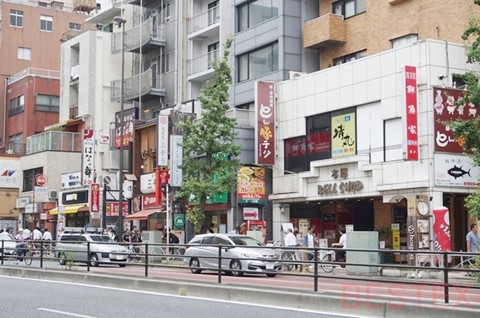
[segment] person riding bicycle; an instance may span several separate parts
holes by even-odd
[[[19,229],[15,237],[16,243],[16,253],[18,258],[17,259],[17,263],[21,261],[23,261],[23,257],[25,256],[25,238],[23,234],[23,228],[19,228]]]

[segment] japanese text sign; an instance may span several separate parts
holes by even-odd
[[[275,165],[275,90],[274,83],[264,82],[257,81],[256,84],[256,130],[256,143],[255,147],[256,159],[256,163],[260,165]]]

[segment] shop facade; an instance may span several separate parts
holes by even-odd
[[[440,124],[441,120],[461,117],[472,118],[476,116],[475,108],[468,105],[456,108],[452,105],[460,96],[451,78],[440,79],[438,74],[462,74],[469,70],[478,70],[478,64],[467,64],[463,46],[441,41],[427,40],[393,50],[387,51],[281,83],[276,86],[277,102],[276,159],[273,171],[271,200],[273,204],[273,238],[278,241],[282,235],[282,223],[291,222],[301,233],[309,226],[314,226],[317,237],[328,239],[329,245],[339,239],[338,228],[358,231],[377,231],[399,249],[435,249],[434,224],[434,210],[445,206],[449,212],[443,225],[450,228],[451,250],[465,250],[464,238],[471,220],[463,204],[464,198],[478,187],[479,170],[463,152],[448,127]]]

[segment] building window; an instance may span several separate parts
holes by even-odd
[[[39,94],[36,97],[35,111],[52,112],[59,112],[59,96],[43,95]]]
[[[53,17],[51,16],[41,15],[40,18],[40,30],[45,31],[53,31]]]
[[[219,42],[215,42],[217,43],[210,44],[207,49],[208,51],[208,67],[209,69],[212,68],[214,62],[218,59],[219,47]]]
[[[10,26],[19,27],[23,27],[23,11],[15,10],[10,10]]]
[[[334,66],[339,65],[362,58],[366,56],[366,51],[362,51],[355,53],[346,55],[341,57],[336,58],[333,60],[333,64]]]
[[[238,82],[256,78],[268,73],[278,70],[278,43],[272,44],[254,51],[244,54],[238,56]]]
[[[166,73],[170,72],[170,67],[171,53],[170,52],[162,54],[161,72],[162,73]]]
[[[393,49],[404,46],[414,43],[418,41],[418,35],[416,34],[411,34],[391,40],[392,47]]]
[[[69,29],[72,30],[76,30],[80,31],[81,29],[81,24],[77,23],[70,22],[69,25]]]
[[[163,5],[160,10],[160,16],[162,17],[163,23],[165,23],[170,22],[171,18],[171,4],[170,2]]]
[[[31,50],[30,48],[26,48],[21,47],[17,48],[17,58],[21,60],[31,60]]]
[[[366,11],[366,0],[340,0],[332,3],[332,13],[342,15],[346,18],[348,18],[352,16],[357,15]]]
[[[21,95],[17,97],[10,100],[9,112],[9,116],[12,116],[19,113],[24,111],[24,95]]]
[[[44,173],[43,172],[43,167],[39,167],[41,168],[36,168],[23,171],[23,192],[25,192],[32,191],[35,178],[36,175]]]
[[[19,153],[23,153],[23,133],[21,133],[9,137],[9,143],[8,150],[12,151],[11,152],[19,154]]]
[[[257,0],[255,1],[251,1],[244,4],[238,6],[237,10],[238,32],[245,30],[254,26],[262,22],[272,18],[278,16],[279,7],[278,0]]]
[[[217,0],[209,3],[208,4],[208,24],[210,25],[216,23],[219,19],[219,1]]]

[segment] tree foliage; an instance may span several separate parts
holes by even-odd
[[[451,123],[455,133],[455,138],[461,143],[463,148],[473,159],[475,165],[480,166],[480,156],[479,152],[480,146],[480,121],[478,116],[471,120],[459,120]],[[467,48],[467,61],[470,63],[480,63],[480,20],[476,17],[471,17],[467,28],[462,35],[462,39],[471,43]],[[480,93],[479,78],[477,74],[472,72],[468,72],[463,75],[463,79],[466,84],[466,90],[463,98],[456,103],[461,104],[472,104],[476,106],[478,111],[480,103]],[[465,201],[465,205],[469,210],[470,215],[474,218],[480,219],[480,190],[477,190],[475,193],[468,196]],[[474,0],[475,5],[480,5],[480,0]]]
[[[236,119],[227,117],[228,104],[230,96],[229,89],[232,82],[231,69],[228,63],[229,51],[233,40],[229,38],[224,45],[223,56],[213,63],[213,78],[207,82],[202,89],[198,98],[201,104],[201,117],[196,121],[190,116],[179,122],[179,126],[183,129],[183,161],[182,165],[183,177],[182,187],[180,192],[182,196],[190,197],[194,196],[199,202],[197,206],[191,204],[187,209],[187,219],[193,224],[195,231],[199,232],[203,221],[206,201],[207,196],[213,196],[221,193],[230,192],[236,180],[237,170],[239,164],[238,157],[241,151],[241,147],[234,143],[235,135],[234,129],[236,125]]]

